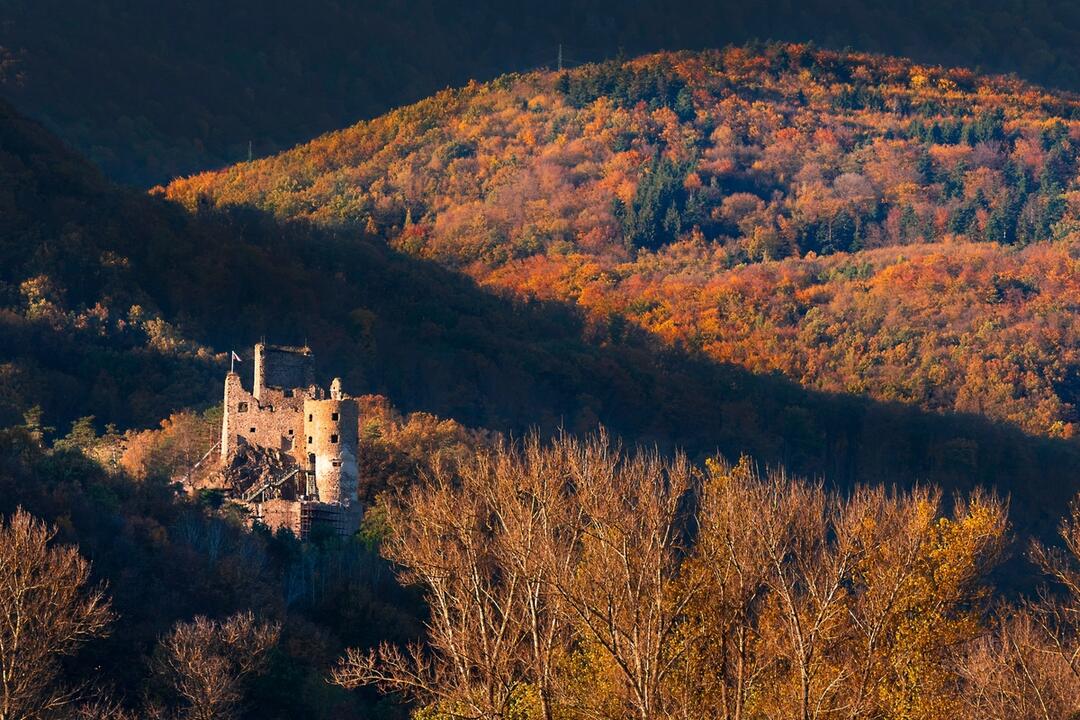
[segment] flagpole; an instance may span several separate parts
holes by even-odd
[[[230,373],[234,373],[235,357],[235,352],[230,349]]]

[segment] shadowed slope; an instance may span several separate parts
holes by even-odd
[[[24,82],[3,90],[22,107],[51,125],[115,179],[145,184],[245,159],[249,141],[260,156],[474,78],[488,79],[508,71],[555,65],[560,42],[567,64],[659,50],[695,49],[769,38],[908,55],[924,62],[957,64],[1019,74],[1033,81],[1076,90],[1079,65],[1076,8],[1067,0],[974,0],[891,2],[884,0],[734,2],[730,0],[685,0],[676,6],[662,0],[620,2],[613,0],[474,0],[470,3],[309,0],[301,4],[289,0],[152,2],[148,0],[103,0],[75,3],[58,0],[6,0],[0,45],[21,53]]]
[[[632,324],[668,343],[760,374],[779,373],[817,390],[852,393],[944,412],[976,412],[1034,433],[1069,438],[1080,428],[1080,232],[1080,103],[1074,95],[1053,93],[1010,79],[920,65],[908,60],[776,44],[711,52],[665,54],[553,73],[536,73],[453,89],[273,157],[174,182],[162,192],[191,208],[255,206],[282,219],[307,219],[328,230],[350,229],[382,237],[392,247],[466,273],[482,285],[517,296],[568,302],[598,324]]]
[[[325,373],[342,374],[347,387],[386,394],[404,409],[425,409],[495,430],[552,429],[590,430],[600,421],[627,438],[687,448],[695,457],[718,449],[728,455],[751,452],[758,460],[838,483],[929,481],[957,490],[983,484],[1013,495],[1016,518],[1025,528],[1049,529],[1075,488],[1076,444],[1037,438],[972,416],[942,416],[908,407],[814,392],[775,376],[761,376],[665,345],[616,316],[602,323],[587,321],[578,310],[554,301],[519,302],[477,287],[472,280],[348,231],[330,232],[302,223],[282,223],[250,208],[188,213],[160,199],[128,195],[99,182],[86,168],[7,110],[4,183],[24,207],[52,208],[49,213],[23,215],[5,234],[3,334],[4,412],[11,423],[34,402],[46,407],[46,420],[59,425],[86,413],[124,426],[153,424],[171,408],[218,401],[225,360],[204,348],[243,348],[262,335],[281,341],[310,341]]]

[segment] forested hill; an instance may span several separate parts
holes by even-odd
[[[96,416],[76,426],[76,434],[113,423],[120,429],[153,426],[178,408],[209,408],[219,402],[228,348],[242,351],[261,336],[280,342],[310,342],[320,363],[320,378],[340,374],[351,391],[383,393],[404,410],[426,410],[476,426],[519,433],[531,427],[587,433],[602,423],[626,439],[684,448],[697,458],[719,450],[733,458],[746,451],[762,462],[846,485],[856,481],[906,485],[917,479],[960,491],[984,484],[1013,497],[1014,518],[1023,528],[1051,532],[1073,491],[1080,450],[1072,441],[1035,437],[973,415],[940,416],[911,407],[810,391],[778,376],[755,375],[734,364],[718,364],[688,347],[675,347],[617,317],[591,318],[582,309],[556,299],[515,300],[434,263],[388,248],[381,239],[347,227],[330,230],[304,220],[282,221],[251,207],[185,209],[167,200],[116,189],[31,121],[0,105],[0,239],[0,423],[57,427],[50,437],[63,437],[78,417]]]
[[[664,54],[558,72],[509,75],[487,84],[471,84],[309,143],[279,156],[176,182],[164,194],[191,207],[256,206],[280,218],[305,219],[327,228],[357,228],[383,236],[394,249],[466,272],[483,285],[524,297],[571,302],[599,325],[645,329],[663,345],[760,374],[781,374],[809,388],[912,405],[930,411],[978,414],[1034,434],[1067,438],[1077,433],[1080,392],[1080,183],[1077,176],[1080,100],[1005,78],[895,59],[779,44],[699,53]]]
[[[115,179],[146,185],[246,158],[250,141],[255,155],[263,155],[474,78],[487,79],[508,71],[555,65],[559,42],[567,64],[659,50],[696,49],[769,38],[906,55],[923,62],[957,64],[1011,73],[1052,86],[1078,90],[1080,63],[1079,10],[1070,0],[917,0],[910,2],[684,0],[676,6],[662,0],[568,2],[564,0],[481,0],[469,3],[312,0],[197,0],[153,2],[149,0],[4,0],[0,42],[15,63],[3,93],[24,110],[41,119]]]

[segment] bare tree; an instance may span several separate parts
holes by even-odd
[[[675,699],[669,691],[669,681],[679,668],[688,644],[682,630],[689,606],[701,585],[680,576],[681,561],[687,550],[689,510],[687,499],[695,476],[685,456],[666,463],[654,452],[641,451],[628,457],[603,434],[580,443],[564,439],[568,464],[569,502],[578,510],[574,519],[564,515],[566,522],[578,522],[580,538],[554,580],[579,635],[601,647],[607,653],[625,687],[625,703],[632,716],[645,720],[666,716],[674,710]]]
[[[763,546],[770,570],[764,581],[771,597],[763,623],[769,627],[774,660],[790,669],[785,682],[777,681],[776,686],[788,699],[784,711],[787,716],[810,720],[836,712],[848,669],[835,663],[832,657],[847,631],[848,580],[859,551],[854,532],[859,520],[846,512],[837,499],[827,494],[820,486],[792,481],[782,475],[772,478],[769,502],[751,522]]]
[[[76,708],[74,712],[68,715],[72,720],[160,720],[160,715],[152,708],[147,708],[138,713],[130,711],[114,699],[105,695],[93,697],[85,701]]]
[[[1072,720],[1080,709],[1080,685],[1067,659],[1048,642],[1044,629],[1036,618],[1038,608],[1024,608],[1016,611],[1003,610],[1001,619],[993,632],[977,640],[968,647],[959,664],[964,682],[964,720]]]
[[[76,548],[68,546],[50,546],[56,531],[19,508],[10,518],[0,524],[0,720],[40,719],[57,716],[75,701],[77,694],[61,682],[58,661],[61,656],[72,654],[88,640],[105,635],[112,616],[103,589],[88,587],[90,564],[80,556]]]
[[[943,514],[939,493],[921,488],[902,494],[879,488],[857,488],[845,499],[777,472],[761,479],[746,460],[733,467],[711,461],[698,514],[700,528],[689,564],[705,583],[701,602],[693,604],[694,660],[684,680],[690,688],[689,717],[709,716],[736,719],[748,717],[936,717],[949,708],[957,678],[951,667],[952,648],[977,633],[986,573],[999,556],[1005,531],[1005,510],[999,502],[976,493],[969,502],[957,502],[952,518]]]
[[[656,718],[663,710],[665,681],[680,657],[678,627],[688,601],[677,582],[685,516],[681,505],[693,476],[685,458],[666,465],[653,453],[627,458],[603,435],[583,443],[566,436],[546,448],[533,436],[519,449],[504,446],[463,465],[454,478],[439,474],[398,501],[390,511],[393,534],[383,553],[402,567],[402,579],[423,586],[431,611],[426,649],[418,645],[405,650],[384,646],[371,653],[350,651],[332,678],[348,688],[371,683],[397,692],[456,716],[484,718],[505,717],[526,683],[536,688],[543,716],[551,719],[566,696],[561,681],[574,642],[596,643],[616,667],[635,717]]]
[[[1062,523],[1059,531],[1064,547],[1052,548],[1037,542],[1033,543],[1031,553],[1034,560],[1049,577],[1060,586],[1060,592],[1053,596],[1049,591],[1044,591],[1037,615],[1047,639],[1054,652],[1060,655],[1080,684],[1080,497],[1072,505],[1070,514]]]
[[[890,670],[888,652],[891,632],[895,630],[897,616],[910,610],[908,600],[921,576],[919,569],[930,542],[940,503],[940,494],[917,489],[910,497],[888,496],[882,488],[861,488],[856,493],[851,505],[864,520],[857,539],[861,554],[855,568],[854,579],[859,591],[851,594],[849,606],[852,634],[850,652],[851,675],[846,716],[853,719],[868,716],[876,706],[878,687]]]
[[[430,610],[426,647],[415,644],[404,650],[386,643],[368,654],[351,649],[333,674],[332,681],[345,687],[375,685],[456,717],[483,718],[505,717],[524,681],[523,654],[529,640],[524,597],[529,591],[523,568],[498,556],[496,537],[506,530],[491,502],[499,491],[491,486],[497,475],[490,459],[480,456],[473,467],[457,478],[440,471],[427,482],[400,497],[387,511],[392,533],[382,550],[385,556],[399,565],[402,582],[422,587]]]
[[[691,621],[696,629],[681,681],[684,687],[686,717],[714,717],[726,720],[741,720],[751,714],[749,698],[760,695],[759,687],[770,680],[769,672],[773,665],[759,649],[761,638],[760,616],[768,592],[766,580],[771,570],[762,536],[756,528],[756,521],[770,505],[772,490],[767,483],[758,477],[748,459],[744,458],[735,467],[710,459],[698,509],[698,531],[692,556],[688,560],[687,576],[697,575],[704,587],[690,607]]]
[[[1072,718],[1080,711],[1080,501],[1076,501],[1060,529],[1062,547],[1051,547],[1035,542],[1031,549],[1031,557],[1056,586],[1041,589],[1037,599],[1018,608],[1003,608],[994,633],[970,646],[962,657],[961,666],[968,691],[967,713],[969,718],[981,720]]]
[[[565,650],[570,640],[570,624],[563,599],[556,587],[557,578],[565,576],[582,533],[581,508],[570,496],[567,481],[576,445],[564,439],[545,449],[536,434],[526,439],[521,453],[507,452],[505,448],[488,461],[462,467],[463,475],[474,477],[466,484],[476,488],[487,487],[489,500],[498,529],[495,550],[501,564],[520,575],[524,584],[521,598],[527,643],[524,649],[527,678],[536,686],[542,715],[547,720],[555,719],[558,706],[564,702],[561,691],[559,665],[565,661]],[[476,474],[489,479],[487,483],[477,482]]]
[[[999,555],[1006,527],[1002,503],[977,493],[945,514],[939,492],[915,489],[910,494],[863,487],[843,496],[776,472],[760,478],[747,460],[734,467],[710,461],[704,483],[683,456],[667,462],[653,452],[626,453],[602,434],[583,441],[564,436],[545,446],[534,436],[519,446],[502,446],[460,464],[454,474],[439,472],[396,500],[388,510],[392,533],[382,552],[399,565],[402,580],[422,586],[431,610],[426,641],[404,649],[385,645],[372,652],[349,651],[332,678],[345,687],[372,685],[402,694],[442,715],[465,718],[537,717],[642,720],[711,717],[727,719],[942,718],[958,708],[955,648],[980,632],[987,571]]]
[[[244,680],[265,670],[270,650],[277,644],[281,627],[275,623],[259,623],[250,612],[236,614],[219,623],[200,616],[190,622],[178,623],[169,634],[162,638],[154,660],[155,672],[185,703],[180,716],[194,720],[225,720],[235,716],[243,699]]]

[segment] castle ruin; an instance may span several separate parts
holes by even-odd
[[[307,537],[313,527],[321,524],[344,536],[357,530],[361,513],[358,498],[358,445],[359,403],[343,392],[340,378],[333,379],[328,393],[314,382],[313,356],[310,348],[255,344],[253,385],[250,392],[244,387],[239,374],[230,370],[225,382],[221,448],[223,473],[247,479],[233,484],[239,500],[250,508],[253,518],[273,529],[287,527],[300,537]]]

